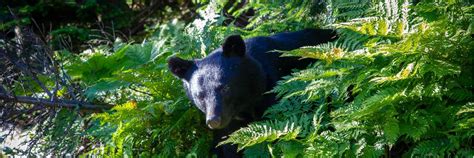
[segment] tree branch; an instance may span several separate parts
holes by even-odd
[[[80,109],[91,110],[95,110],[93,111],[100,110],[105,110],[109,109],[114,106],[112,105],[98,105],[85,102],[67,100],[61,99],[57,99],[54,101],[52,101],[48,99],[37,98],[25,96],[11,96],[4,94],[0,94],[0,100],[4,100],[6,102],[14,102],[30,104],[40,104],[49,106],[53,106],[69,108],[74,108],[79,107]]]
[[[52,94],[44,84],[38,79],[36,75],[31,72],[25,64],[19,62],[22,60],[18,60],[16,61],[11,58],[11,57],[6,54],[6,50],[0,49],[0,55],[4,57],[13,64],[19,69],[27,75],[31,77],[43,90],[52,100],[53,96]],[[22,44],[21,42],[20,44]],[[20,47],[19,49],[21,49]]]

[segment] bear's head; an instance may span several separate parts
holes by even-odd
[[[254,107],[259,105],[266,87],[265,74],[260,64],[254,59],[246,53],[246,48],[245,43],[241,36],[234,35],[227,38],[221,48],[215,50],[205,58],[194,60],[185,60],[177,57],[173,57],[168,60],[169,70],[177,77],[182,80],[186,92],[189,98],[201,111],[205,113],[206,119],[206,124],[212,129],[220,129],[225,127],[234,119],[245,113],[252,113]]]

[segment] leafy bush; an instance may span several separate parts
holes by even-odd
[[[132,156],[136,155],[148,157],[153,156],[190,156],[205,157],[209,154],[211,137],[210,132],[204,124],[203,116],[197,109],[192,107],[182,91],[181,83],[167,70],[166,61],[168,56],[177,55],[186,58],[201,57],[215,48],[226,35],[233,31],[222,32],[222,28],[212,26],[220,24],[219,15],[210,18],[199,19],[188,25],[175,21],[163,25],[159,25],[151,29],[150,37],[141,44],[130,44],[116,43],[113,49],[102,49],[90,50],[83,54],[82,59],[74,60],[68,67],[68,72],[75,80],[80,81],[83,86],[87,88],[84,93],[88,99],[120,104],[111,109],[111,111],[92,115],[90,125],[85,133],[88,140],[92,142],[91,150],[86,155]],[[209,5],[205,10],[209,10],[216,6]]]
[[[68,72],[74,80],[79,81],[85,89],[84,93],[89,100],[119,104],[113,108],[110,112],[93,115],[84,134],[86,139],[91,142],[89,148],[94,150],[89,151],[85,155],[93,155],[130,156],[134,155],[147,156],[157,155],[166,156],[190,156],[205,157],[210,154],[210,132],[204,124],[202,114],[192,107],[182,91],[181,83],[168,72],[165,62],[168,56],[175,54],[185,58],[202,57],[219,46],[224,37],[234,33],[238,33],[251,36],[270,33],[268,29],[260,27],[259,31],[248,31],[233,27],[222,26],[225,19],[219,12],[224,9],[225,3],[211,3],[199,10],[203,18],[198,19],[187,25],[176,21],[150,28],[149,38],[141,44],[128,44],[116,43],[112,50],[106,47],[85,51],[80,58],[70,60],[71,62],[67,67]],[[298,10],[291,6],[286,6],[281,10]],[[296,29],[301,29],[296,26],[288,25]],[[273,5],[269,7],[281,7]],[[260,16],[267,16],[266,13]],[[258,4],[248,4],[256,6]]]
[[[197,54],[187,48],[183,50],[173,43],[185,42],[190,39],[183,34],[184,28],[179,22],[167,25],[161,26],[160,30],[161,34],[155,37],[161,40],[145,41],[141,44],[118,44],[110,55],[107,50],[95,50],[92,55],[85,56],[85,61],[71,64],[68,72],[76,79],[81,81],[87,88],[84,93],[89,99],[93,99],[120,104],[116,106],[109,112],[96,114],[91,117],[92,121],[87,132],[89,140],[97,143],[88,154],[117,156],[134,155],[148,156],[152,154],[181,156],[188,153],[207,155],[211,138],[205,126],[201,126],[203,119],[196,109],[190,107],[189,103],[182,93],[181,83],[176,80],[166,69],[166,57],[176,52],[190,52],[179,54],[185,57],[191,57]]]
[[[331,43],[285,52],[284,56],[297,56],[319,60],[307,69],[293,73],[278,84],[273,90],[281,99],[278,104],[265,111],[268,121],[254,123],[234,133],[222,143],[238,144],[240,149],[245,149],[246,156],[253,157],[257,150],[265,150],[266,157],[275,156],[294,157],[298,156],[321,157],[363,157],[398,156],[472,157],[474,153],[473,148],[473,115],[472,110],[474,81],[472,71],[474,43],[472,39],[472,6],[465,2],[421,2],[415,6],[406,1],[399,2],[393,3],[339,3],[331,6],[336,19],[330,26],[338,27],[339,39]],[[365,6],[357,12],[347,8]]]

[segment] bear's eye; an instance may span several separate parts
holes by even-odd
[[[199,92],[197,96],[199,100],[204,100],[204,99],[206,95],[205,93],[201,92],[200,94]]]

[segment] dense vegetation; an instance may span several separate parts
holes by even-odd
[[[404,157],[472,157],[474,153],[474,106],[473,51],[474,7],[470,1],[425,1],[421,2],[404,0],[374,1],[338,1],[316,2],[304,1],[289,1],[232,3],[216,2],[195,2],[197,17],[193,20],[179,18],[179,14],[148,27],[144,33],[134,39],[145,39],[140,42],[126,42],[114,39],[105,44],[97,43],[86,50],[55,47],[54,40],[41,46],[54,49],[41,50],[48,54],[47,60],[61,68],[42,71],[41,64],[25,64],[32,69],[32,73],[24,73],[8,78],[5,74],[24,70],[16,67],[2,74],[0,94],[31,97],[79,100],[97,105],[114,104],[112,108],[93,109],[91,114],[82,103],[68,108],[39,102],[39,106],[31,106],[11,97],[0,98],[2,114],[13,113],[1,123],[6,127],[19,126],[29,134],[27,149],[3,146],[3,154],[32,154],[40,156],[47,154],[61,155],[66,154],[120,157],[124,156],[209,157],[211,133],[204,124],[203,115],[191,105],[185,96],[180,83],[166,68],[166,58],[175,55],[185,58],[201,58],[220,45],[225,36],[238,33],[248,37],[309,28],[332,28],[338,31],[339,37],[337,41],[282,53],[286,56],[319,59],[305,70],[297,70],[290,76],[285,77],[271,92],[278,94],[280,101],[265,112],[264,121],[253,123],[233,133],[224,143],[237,144],[246,157]],[[22,59],[23,55],[13,56],[4,52],[13,51],[11,41],[6,38],[0,42],[3,47],[0,58],[7,59],[0,67],[18,66],[17,59]],[[17,18],[17,22],[2,24],[2,30],[19,25]],[[84,21],[73,26],[87,26],[84,31],[93,30]],[[48,33],[52,35],[70,26],[59,26],[56,30]],[[38,9],[26,8],[25,15]],[[85,41],[98,40],[86,36]],[[63,82],[56,82],[63,78],[68,78]],[[128,28],[125,21],[121,27]],[[38,107],[49,110],[38,111]],[[111,14],[105,17],[116,18]],[[26,63],[30,60],[18,60]]]

